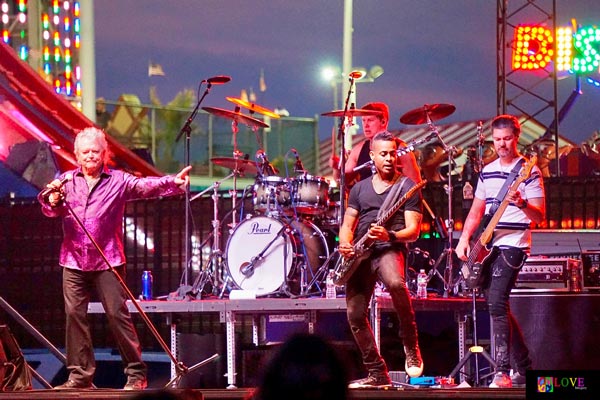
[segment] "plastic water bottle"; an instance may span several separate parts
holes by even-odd
[[[153,281],[153,277],[151,271],[145,270],[142,274],[142,296],[141,296],[143,300],[152,300],[153,296],[152,293]]]
[[[418,275],[417,276],[417,291],[416,298],[419,299],[427,299],[427,274],[426,274],[424,269],[420,269],[420,271]]]
[[[326,298],[329,299],[334,299],[337,297],[336,288],[334,283],[333,278],[334,271],[330,271],[327,275],[326,280]]]

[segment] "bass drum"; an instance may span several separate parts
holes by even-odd
[[[329,251],[324,235],[311,221],[296,221],[289,223],[267,216],[258,216],[245,220],[237,225],[229,238],[226,249],[226,260],[229,273],[236,287],[240,289],[253,291],[258,296],[266,295],[277,292],[287,282],[289,294],[298,295],[302,289],[302,271],[305,265],[306,280],[310,281],[312,277],[329,256]]]

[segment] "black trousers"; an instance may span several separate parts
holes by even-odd
[[[514,287],[519,272],[525,260],[525,254],[521,249],[515,248],[498,249],[494,247],[490,268],[488,282],[485,293],[492,322],[495,346],[493,356],[497,365],[497,372],[508,372],[511,368],[511,357],[518,372],[524,375],[526,370],[531,368],[531,359],[520,327],[510,310],[509,297],[511,291]]]
[[[402,250],[389,248],[380,252],[376,252],[368,259],[364,260],[347,282],[346,289],[347,316],[352,333],[361,353],[363,363],[371,375],[375,376],[388,375],[387,365],[379,353],[369,321],[368,307],[378,278],[385,285],[390,295],[400,323],[400,336],[405,347],[413,348],[418,345],[418,337],[414,313],[405,279],[405,254]]]
[[[96,291],[105,311],[110,330],[116,342],[125,367],[124,371],[126,375],[142,379],[146,377],[147,368],[142,360],[139,340],[126,305],[127,295],[114,273],[108,270],[104,271],[92,271],[86,272],[67,268],[63,268],[63,292],[65,301],[67,368],[69,372],[69,379],[79,383],[91,383],[93,379],[96,368],[93,346],[87,315],[88,306],[92,292]],[[115,268],[121,277],[124,277],[125,268],[123,266]]]

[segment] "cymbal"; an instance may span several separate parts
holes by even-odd
[[[414,125],[423,124],[428,122],[427,115],[431,121],[435,121],[444,118],[453,113],[456,109],[455,105],[447,104],[437,104],[427,105],[427,104],[422,107],[414,109],[404,114],[400,119],[401,124]]]
[[[355,108],[351,107],[346,111],[346,116],[352,117],[373,116],[381,116],[382,112],[374,110],[362,109]],[[331,117],[344,117],[344,110],[335,110],[329,112],[323,113],[320,115]]]
[[[239,123],[242,123],[251,127],[258,127],[265,128],[269,127],[269,125],[259,120],[241,113],[224,109],[213,107],[202,107],[202,109],[214,115],[230,119],[235,121]]]
[[[227,100],[233,103],[249,110],[251,113],[255,112],[277,119],[281,116],[272,111],[259,105],[237,98],[231,97],[226,97]]]
[[[257,167],[255,162],[250,160],[233,158],[231,157],[214,157],[209,160],[214,164],[231,170],[241,171],[246,173],[255,174],[257,173]]]

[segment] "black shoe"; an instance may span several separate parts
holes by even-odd
[[[144,378],[129,376],[127,382],[124,387],[123,389],[126,390],[143,390],[147,388],[147,380]]]
[[[349,389],[368,388],[378,388],[391,387],[391,381],[388,375],[375,376],[371,375],[365,378],[356,380],[349,383],[348,387]]]
[[[54,387],[53,389],[56,390],[74,390],[91,389],[92,385],[89,383],[79,382],[69,379],[68,381],[63,384]]]
[[[421,376],[424,368],[424,365],[418,345],[411,348],[404,346],[405,356],[406,354],[405,366],[405,370],[408,376],[414,378]]]

